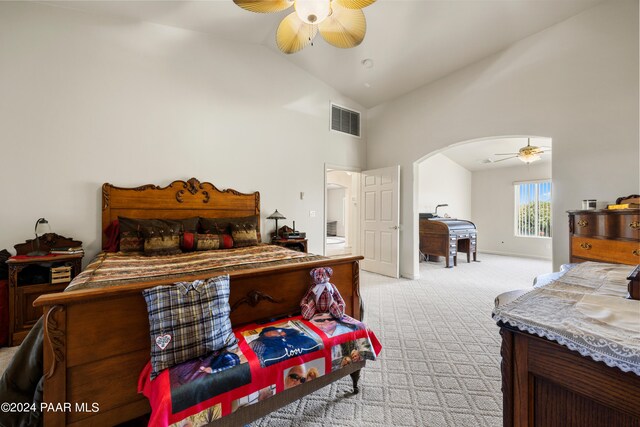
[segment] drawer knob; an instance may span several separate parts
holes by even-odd
[[[637,249],[633,250],[632,254],[636,256],[640,256],[640,249]]]
[[[578,226],[582,227],[586,227],[588,225],[588,221],[586,220],[580,220],[577,222]]]
[[[639,229],[640,227],[640,222],[636,221],[634,221],[630,223],[630,227],[633,229]]]
[[[589,243],[584,242],[586,243],[581,243],[580,246],[582,249],[589,250],[592,248],[592,245]]]

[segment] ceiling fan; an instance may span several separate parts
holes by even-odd
[[[235,4],[242,8],[253,12],[264,13],[278,12],[294,6],[294,11],[285,17],[281,22],[276,33],[276,42],[280,50],[288,54],[294,53],[313,43],[313,39],[319,31],[325,41],[334,46],[341,48],[348,48],[357,46],[363,41],[366,31],[366,22],[364,14],[361,9],[375,2],[375,0],[234,0]]]
[[[517,153],[498,153],[493,155],[500,156],[512,156],[493,161],[491,163],[499,162],[513,158],[517,158],[527,164],[540,160],[540,155],[546,152],[552,151],[550,147],[542,147],[534,146],[530,145],[530,138],[527,138],[527,146],[520,148]]]

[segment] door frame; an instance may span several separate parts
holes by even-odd
[[[324,207],[323,218],[323,247],[322,254],[326,256],[327,220],[327,201],[328,197],[327,188],[327,175],[328,169],[348,172],[352,172],[360,174],[362,170],[360,167],[352,166],[347,166],[328,163],[324,162],[324,199],[323,203]],[[352,197],[355,194],[357,198],[357,204],[355,208],[355,213],[357,214],[355,224],[350,224],[357,227],[356,233],[356,238],[352,240],[351,244],[352,248],[352,255],[360,255],[360,240],[359,236],[360,232],[360,185],[359,185],[355,192],[353,188],[351,189]]]

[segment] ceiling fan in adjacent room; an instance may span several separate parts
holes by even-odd
[[[363,41],[366,31],[366,22],[364,14],[361,9],[375,2],[375,0],[234,0],[235,4],[246,10],[261,13],[280,12],[294,5],[294,11],[288,15],[281,21],[276,34],[276,42],[280,50],[288,54],[297,52],[313,42],[313,38],[319,32],[325,41],[334,46],[342,48],[348,48],[357,46]]]
[[[492,161],[491,163],[495,163],[514,158],[517,158],[523,162],[528,164],[536,161],[541,159],[540,155],[547,152],[551,151],[551,147],[544,147],[532,146],[530,143],[530,138],[527,138],[527,146],[520,148],[517,153],[498,153],[493,155],[500,156],[511,156],[501,159]]]

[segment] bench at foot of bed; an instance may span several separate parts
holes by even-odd
[[[238,409],[237,411],[214,422],[211,426],[222,427],[235,427],[249,423],[267,415],[316,391],[348,375],[359,378],[360,370],[366,365],[366,361],[354,363],[329,374],[291,389],[283,391],[268,399],[249,406]],[[344,390],[339,389],[337,397],[345,398],[358,393],[359,389],[356,385],[359,380],[355,379],[353,381],[354,388],[352,390],[345,384]]]
[[[339,393],[345,398],[359,393],[359,377],[366,360],[375,360],[381,348],[376,336],[362,323],[346,315],[339,319],[323,313],[305,321],[301,316],[286,318],[266,324],[250,324],[234,330],[238,345],[184,362],[162,371],[152,380],[150,362],[140,375],[139,391],[149,398],[152,409],[150,424],[155,426],[184,425],[196,426],[209,425],[242,425],[265,415],[350,374],[352,387],[347,386]]]

